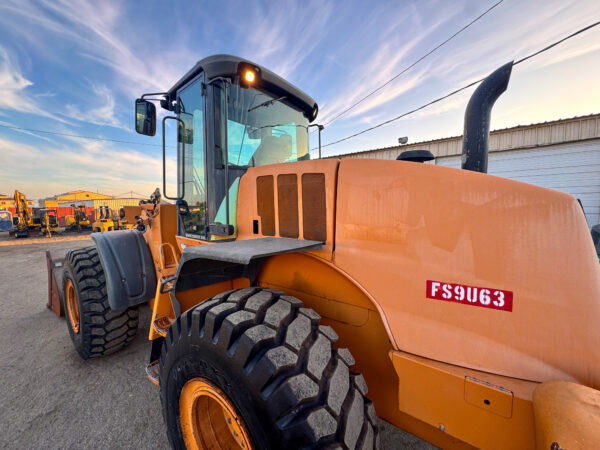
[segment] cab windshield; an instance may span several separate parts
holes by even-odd
[[[309,159],[308,130],[308,120],[302,113],[287,104],[285,96],[279,97],[260,91],[254,88],[243,88],[235,84],[228,88],[227,135],[228,159],[229,166],[243,168]]]

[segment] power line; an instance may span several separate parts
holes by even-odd
[[[599,25],[600,21],[598,21],[571,34],[562,39],[559,40],[538,51],[531,54],[521,59],[513,64],[516,65],[521,63],[558,45],[563,42],[584,32]]]
[[[355,137],[395,121],[425,108],[431,105],[441,101],[475,85],[486,79],[484,77],[443,96],[414,109],[373,126],[338,140],[322,145],[322,148],[337,144]],[[563,42],[584,32],[599,25],[600,25],[600,21],[598,21],[581,29],[523,58],[513,63],[513,67],[536,56],[549,50]],[[315,150],[316,148],[310,149]]]
[[[322,145],[322,148],[330,146],[344,141],[360,135],[372,130],[380,127],[404,117],[414,113],[427,107],[443,100],[454,95],[479,83],[486,78],[482,78],[458,89],[442,97],[436,99],[419,107],[383,122],[376,125],[368,128],[349,136],[343,138],[333,142]],[[314,148],[310,150],[316,150]]]
[[[123,193],[122,194],[114,195],[115,198],[129,198],[127,197],[135,199],[133,196],[133,194],[137,195],[140,198],[146,198],[147,196],[148,195],[139,194],[138,192],[132,191],[127,191]]]
[[[414,113],[440,101],[450,97],[483,81],[486,78],[482,78],[419,107],[385,121],[356,133],[333,142],[322,145],[322,147],[327,147],[350,139]],[[128,141],[88,136],[34,129],[0,124],[0,127],[10,129],[38,133],[70,137],[135,145],[162,147],[162,145],[157,144]],[[600,25],[600,20],[583,28],[513,63],[513,67],[549,50],[558,45],[588,30]],[[503,1],[501,0],[491,7],[485,12],[450,38],[428,53],[431,53],[469,26]],[[386,84],[392,81],[403,73],[403,71],[395,77],[389,80]],[[348,109],[348,110],[360,103],[364,98]],[[327,123],[330,123],[338,117],[336,117]],[[413,66],[409,66],[405,71]],[[378,90],[374,90],[370,95]],[[381,89],[384,85],[377,89]],[[426,55],[420,59],[423,59]],[[316,148],[310,149],[315,150]]]
[[[446,44],[479,20],[505,0],[500,0],[485,11],[469,23],[456,32],[448,38],[405,68],[383,84],[372,91],[344,110],[323,125],[328,125],[339,118],[371,96],[379,91],[423,60],[430,55]]]
[[[25,128],[14,126],[4,125],[0,124],[0,127],[17,130],[24,131],[39,133],[54,135],[70,137],[81,138],[90,140],[105,141],[135,145],[162,147],[162,145],[149,143],[145,143],[104,138],[88,136],[79,135],[66,133],[55,132],[35,129]]]

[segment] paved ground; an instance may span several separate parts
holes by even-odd
[[[9,232],[0,232],[0,246],[28,245],[33,244],[43,244],[68,241],[88,240],[91,233],[89,232],[84,232],[80,233],[70,232],[53,233],[51,237],[49,238],[42,234],[30,236],[26,239],[21,238],[17,239],[9,235]]]
[[[140,325],[137,338],[127,349],[103,359],[82,361],[73,349],[64,319],[59,319],[45,307],[47,296],[46,265],[44,251],[85,246],[90,244],[89,240],[48,242],[0,247],[0,340],[2,347],[0,354],[0,370],[3,376],[0,391],[0,448],[30,449],[47,448],[76,449],[103,449],[126,448],[162,449],[168,447],[157,388],[147,380],[144,370],[148,353],[147,335],[150,310],[146,307],[141,308]],[[382,422],[382,449],[417,448],[432,448],[414,437]]]

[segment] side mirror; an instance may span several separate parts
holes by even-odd
[[[152,102],[141,99],[136,99],[135,106],[135,122],[136,132],[145,135],[154,136],[156,131],[156,107]]]

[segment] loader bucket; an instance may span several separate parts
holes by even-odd
[[[64,316],[64,301],[62,291],[62,281],[63,267],[67,250],[51,252],[46,250],[46,256],[48,276],[48,301],[46,306],[50,309],[59,317]]]

